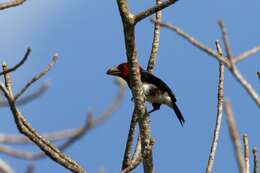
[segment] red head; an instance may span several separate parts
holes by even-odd
[[[129,74],[129,70],[128,63],[122,63],[117,66],[113,67],[109,69],[108,68],[107,74],[110,75],[121,77],[126,80],[128,80]]]

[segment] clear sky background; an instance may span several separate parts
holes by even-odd
[[[67,128],[73,128],[78,127],[84,123],[87,111],[93,111],[94,115],[99,115],[114,98],[117,92],[117,88],[113,83],[113,78],[105,74],[106,70],[113,65],[126,61],[121,19],[117,7],[116,0],[110,1],[83,1],[41,0],[35,1],[29,0],[25,4],[16,8],[0,11],[0,60],[5,61],[9,64],[16,64],[24,54],[27,47],[32,47],[32,53],[25,65],[12,75],[15,91],[21,87],[35,74],[41,70],[49,63],[53,53],[57,52],[61,55],[56,65],[46,77],[33,86],[31,92],[35,90],[46,80],[51,81],[51,87],[43,97],[21,108],[22,113],[26,116],[36,129],[42,132],[50,132]],[[161,40],[158,59],[154,73],[166,82],[176,94],[179,106],[186,120],[183,129],[177,120],[173,111],[166,107],[162,107],[160,111],[153,113],[151,119],[152,133],[156,142],[154,146],[154,159],[155,169],[157,173],[176,172],[186,173],[191,172],[204,172],[206,167],[215,123],[217,98],[218,62],[191,45],[171,31],[163,29],[161,35]],[[214,40],[222,38],[216,21],[223,19],[228,29],[234,55],[238,54],[259,44],[260,40],[260,26],[259,22],[260,10],[260,1],[256,0],[239,1],[231,0],[210,1],[206,0],[190,1],[182,0],[163,11],[163,19],[178,26],[205,44],[214,48]],[[107,173],[119,172],[126,142],[133,106],[129,89],[121,106],[105,124],[94,130],[65,152],[79,162],[90,172],[95,172],[103,167]],[[260,117],[260,110],[231,74],[227,72],[225,78],[225,95],[232,103],[240,134],[247,133],[249,138],[250,147],[256,146],[260,149],[259,127]],[[222,122],[218,148],[213,172],[237,172],[237,167],[231,142],[229,137],[225,115]],[[139,63],[146,67],[150,51],[153,31],[152,25],[147,18],[136,26],[136,33]],[[18,172],[23,172],[29,163],[35,163],[36,167],[35,172],[48,172],[53,173],[69,172],[49,159],[33,162],[14,159],[1,154],[0,158],[5,159]],[[259,54],[239,64],[239,68],[260,94],[260,84],[255,72],[260,69],[260,59]],[[18,133],[8,108],[1,108],[0,127],[0,133]],[[138,1],[130,0],[130,6],[135,13],[153,5],[153,1]],[[37,147],[17,146],[21,149],[37,150]],[[142,172],[141,166],[134,172]]]

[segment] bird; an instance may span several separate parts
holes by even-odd
[[[145,70],[139,65],[140,70],[141,78],[145,100],[151,103],[153,107],[153,109],[148,112],[149,114],[160,109],[161,105],[166,105],[174,110],[175,113],[182,127],[185,121],[185,120],[181,112],[176,103],[176,98],[173,92],[172,91],[165,82],[164,82],[159,78]],[[129,68],[128,63],[124,62],[116,66],[109,68],[106,73],[109,75],[116,76],[122,78],[128,85],[131,90]]]

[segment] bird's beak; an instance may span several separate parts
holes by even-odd
[[[109,75],[118,76],[122,73],[121,72],[117,67],[113,67],[109,69],[108,69],[106,73]]]

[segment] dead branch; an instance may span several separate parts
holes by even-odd
[[[145,173],[153,173],[153,164],[152,149],[150,144],[151,138],[151,133],[146,108],[144,104],[144,97],[142,87],[142,83],[140,77],[140,71],[137,59],[137,55],[135,41],[135,37],[134,28],[137,21],[135,16],[131,13],[129,9],[127,0],[117,0],[117,2],[121,17],[123,25],[126,50],[128,64],[130,68],[130,84],[132,89],[132,93],[134,100],[135,106],[134,111],[137,112],[132,115],[138,115],[138,122],[140,130],[142,145],[142,150],[144,170]],[[145,14],[142,14],[140,18],[144,18]]]
[[[207,166],[206,171],[206,173],[211,173],[212,171],[213,166],[215,158],[218,142],[219,138],[219,134],[221,125],[223,108],[224,89],[224,66],[222,62],[219,62],[219,73],[218,90],[218,94],[217,101],[218,99],[217,106],[217,111],[215,127],[213,137],[211,148],[210,152]],[[216,46],[218,54],[221,56],[223,55],[221,47],[219,41],[216,41]]]
[[[236,64],[233,64],[224,57],[223,56],[221,57],[210,48],[204,45],[188,34],[183,31],[179,28],[176,27],[171,24],[163,22],[159,22],[161,26],[169,29],[175,32],[196,47],[200,49],[206,53],[217,59],[217,60],[222,62],[230,71],[237,80],[244,88],[251,97],[260,108],[260,98],[258,94],[252,86],[244,77],[239,71],[235,65]],[[155,22],[154,19],[153,22]]]
[[[67,156],[55,147],[54,146],[50,144],[50,142],[38,134],[35,129],[32,128],[25,118],[21,113],[17,107],[15,101],[12,91],[11,81],[9,73],[6,73],[7,67],[4,63],[3,68],[5,80],[5,85],[1,83],[0,88],[4,94],[9,103],[10,109],[13,115],[16,124],[19,131],[26,136],[32,141],[44,152],[53,160],[61,165],[66,168],[74,172],[79,172],[81,173],[86,172],[79,164]]]
[[[13,7],[18,6],[23,4],[26,0],[12,0],[12,1],[1,3],[0,4],[0,10],[2,10]]]
[[[253,150],[254,164],[254,166],[253,173],[258,173],[258,168],[259,170],[258,165],[258,152],[256,147],[254,147]]]
[[[229,67],[230,65],[226,58],[222,57],[224,56],[219,56],[217,52],[216,52],[212,49],[203,44],[190,35],[179,28],[169,23],[163,22],[156,22],[158,23],[163,27],[171,30],[172,31],[176,32],[176,34],[177,34],[189,42],[193,45],[201,50],[207,54],[213,57],[217,60],[223,63],[224,65]],[[151,22],[155,23],[156,21],[153,19],[151,19]]]
[[[249,145],[248,138],[247,134],[244,134],[243,137],[244,151],[244,155],[245,169],[245,173],[249,173],[250,172],[249,157]]]
[[[176,0],[168,0],[161,2],[161,3],[154,6],[150,8],[145,10],[145,11],[138,13],[140,14],[135,15],[134,19],[135,23],[137,23],[144,19],[145,18],[159,11],[163,10],[163,9],[168,7],[178,1]]]
[[[24,56],[19,63],[15,65],[15,66],[11,68],[6,70],[6,72],[2,71],[1,73],[0,71],[0,76],[5,74],[6,73],[10,73],[16,70],[22,65],[23,65],[28,58],[31,52],[31,48],[28,48]],[[1,3],[0,5],[0,10],[1,8]]]
[[[236,125],[235,119],[234,119],[232,110],[230,102],[229,102],[225,100],[224,103],[224,108],[226,113],[230,136],[232,140],[233,145],[235,152],[237,163],[238,164],[240,173],[245,173],[245,163],[243,157],[243,155],[241,149],[240,139],[238,131]]]
[[[153,38],[152,47],[149,60],[148,62],[147,71],[151,73],[152,73],[154,67],[156,62],[156,60],[158,53],[160,38],[160,25],[158,23],[154,23],[154,34]],[[162,17],[162,11],[157,11],[159,12],[156,12],[155,20],[159,22],[161,21]],[[161,4],[161,0],[156,0],[156,4],[158,5]]]
[[[235,64],[240,62],[240,61],[244,60],[249,57],[250,57],[259,52],[260,52],[260,46],[256,46],[258,47],[253,48],[242,53],[240,55],[233,59],[233,60]]]
[[[84,136],[91,130],[99,126],[107,121],[108,119],[112,114],[118,107],[122,101],[124,96],[125,90],[125,84],[120,80],[118,80],[116,84],[119,86],[119,90],[117,95],[113,102],[102,112],[100,116],[94,120],[93,117],[92,113],[88,113],[87,119],[83,127],[77,129],[71,130],[66,130],[52,133],[48,134],[45,135],[47,139],[54,140],[59,140],[68,138],[68,140],[63,144],[58,147],[58,149],[62,151],[68,148],[69,147]],[[44,158],[47,155],[43,152],[30,152],[14,149],[10,147],[4,146],[0,146],[0,152],[11,156],[17,158],[29,160],[36,160]],[[28,142],[25,137],[16,135],[17,136],[10,136],[6,135],[8,136],[3,136],[3,137],[2,141],[19,143]]]
[[[25,105],[39,98],[47,91],[49,87],[49,83],[47,83],[45,82],[38,90],[28,95],[18,99],[16,102],[17,106],[20,106]],[[0,103],[0,107],[5,107],[9,106],[8,101],[1,101]],[[1,134],[0,136],[0,143],[1,141]]]
[[[231,59],[233,58],[232,53],[230,42],[228,37],[227,30],[223,21],[220,21],[218,22],[221,30],[224,43],[225,49],[225,50],[227,57],[232,64],[233,62]]]
[[[131,160],[131,151],[134,138],[136,123],[137,125],[137,117],[139,116],[135,115],[132,115],[132,119],[130,125],[130,129],[129,129],[127,141],[125,149],[124,156],[122,164],[122,169],[120,170],[125,170],[126,168],[130,166]],[[133,114],[136,113],[134,110]]]
[[[27,83],[15,96],[14,99],[17,100],[31,85],[35,82],[41,78],[50,71],[50,70],[55,64],[58,58],[59,57],[57,53],[55,54],[54,54],[51,61],[45,69],[41,72],[36,75],[28,82]]]

